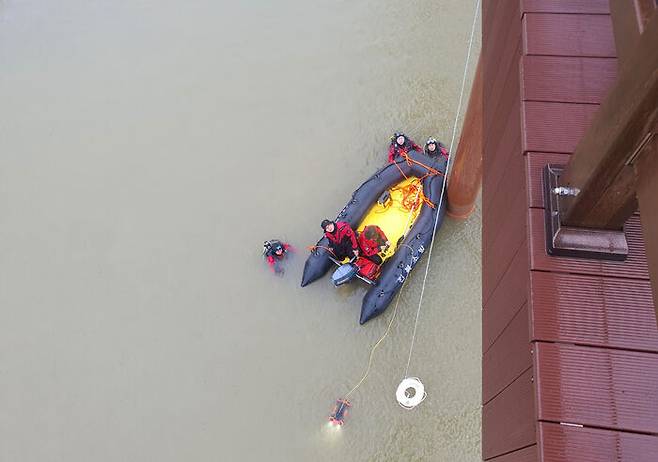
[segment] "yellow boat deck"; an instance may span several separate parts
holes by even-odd
[[[384,261],[396,252],[398,242],[412,227],[422,207],[422,183],[417,177],[409,177],[390,189],[391,199],[387,204],[382,205],[377,202],[373,205],[359,225],[357,230],[360,234],[367,225],[377,225],[385,234],[390,244],[384,253],[379,254]],[[417,192],[415,188],[420,188],[420,193]]]

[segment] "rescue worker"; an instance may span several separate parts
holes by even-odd
[[[436,158],[440,155],[445,156],[443,157],[448,158],[448,152],[445,146],[434,138],[429,137],[425,144],[425,151],[424,149],[425,154],[432,158]]]
[[[395,161],[397,157],[401,156],[402,153],[407,154],[413,150],[420,152],[422,152],[422,148],[410,139],[402,132],[396,132],[391,139],[388,155],[388,159],[391,163]]]
[[[340,261],[344,259],[359,255],[358,245],[356,235],[349,223],[343,222],[336,222],[326,219],[322,221],[321,226],[325,233],[325,235],[329,241],[329,246],[335,258]]]
[[[382,259],[378,254],[385,251],[390,244],[385,234],[378,225],[367,225],[359,235],[358,240],[362,255],[377,265],[382,265]]]
[[[265,241],[263,250],[263,254],[269,267],[276,275],[284,275],[284,269],[282,265],[283,260],[286,258],[286,254],[291,250],[291,246],[288,244],[275,239],[276,240]]]

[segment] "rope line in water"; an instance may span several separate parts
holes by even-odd
[[[384,333],[374,345],[371,349],[367,366],[366,371],[359,382],[345,395],[345,399],[358,388],[365,380],[369,374],[372,364],[374,353],[377,348],[389,333],[397,313],[402,291],[402,289],[406,283],[406,278],[402,286],[399,291],[393,313],[386,329]],[[417,189],[414,205],[409,212],[409,218],[405,229],[407,230],[415,209],[419,202],[420,189]],[[403,244],[401,245],[406,246],[413,250],[408,244]]]
[[[386,337],[390,331],[391,327],[396,316],[399,304],[400,298],[401,293],[399,293],[395,307],[393,313],[389,322],[387,328],[384,333],[374,345],[371,349],[368,362],[367,368],[365,373],[359,382],[344,396],[346,400],[365,380],[369,374],[372,364],[374,353],[377,348]]]
[[[405,370],[404,378],[407,378],[414,347],[418,323],[431,261],[432,252],[441,208],[444,197],[446,184],[450,173],[451,159],[454,155],[447,158],[446,171],[438,205],[438,209],[434,224],[427,262],[424,275],[414,326],[410,347],[408,359]],[[477,0],[471,29],[470,36],[462,80],[458,105],[453,126],[452,134],[449,152],[452,153],[457,131],[457,126],[462,107],[469,61],[470,61],[473,39],[479,13],[480,4],[480,0]]]

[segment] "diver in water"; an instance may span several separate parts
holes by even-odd
[[[407,154],[413,150],[420,152],[422,152],[422,148],[410,139],[402,132],[397,132],[391,137],[391,142],[389,147],[388,158],[389,162],[394,162],[398,156],[402,156],[402,153]]]
[[[282,264],[288,252],[292,249],[289,244],[276,240],[271,240],[269,241],[265,241],[263,249],[263,254],[268,265],[275,274],[283,275],[285,271]]]
[[[359,255],[358,245],[356,235],[349,223],[343,222],[336,222],[326,219],[322,221],[321,226],[325,233],[325,235],[329,241],[329,247],[335,258],[340,261],[344,259]]]
[[[444,156],[447,160],[448,156],[448,151],[443,143],[439,142],[435,138],[429,137],[425,144],[425,151],[424,149],[425,154],[432,158],[435,158],[439,156]]]

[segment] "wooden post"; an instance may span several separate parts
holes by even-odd
[[[626,63],[628,57],[632,55],[634,47],[636,46],[655,8],[655,0],[610,0],[610,7],[614,28],[615,42],[620,68]]]
[[[448,203],[447,214],[453,218],[462,219],[468,218],[474,210],[475,202],[481,185],[482,173],[483,127],[483,110],[482,105],[483,91],[481,65],[481,57],[477,66],[462,130],[450,176],[447,193]]]
[[[658,198],[658,135],[655,130],[651,138],[645,145],[639,155],[635,167],[637,175],[637,195],[641,212],[641,221],[653,293],[654,305],[658,321],[658,208],[655,203]]]
[[[619,230],[637,207],[635,188],[635,176],[631,164],[642,144],[658,122],[658,54],[655,49],[658,42],[658,14],[654,14],[632,52],[623,65],[617,83],[599,109],[589,129],[578,145],[559,183],[578,192],[575,196],[565,197],[561,203],[564,224],[572,227]]]
[[[562,224],[575,229],[619,230],[639,205],[654,302],[658,319],[658,191],[658,51],[658,12],[655,0],[611,0],[610,4],[619,61],[619,76],[617,82],[599,109],[590,127],[579,144],[560,178],[556,194],[561,194],[559,209]]]

